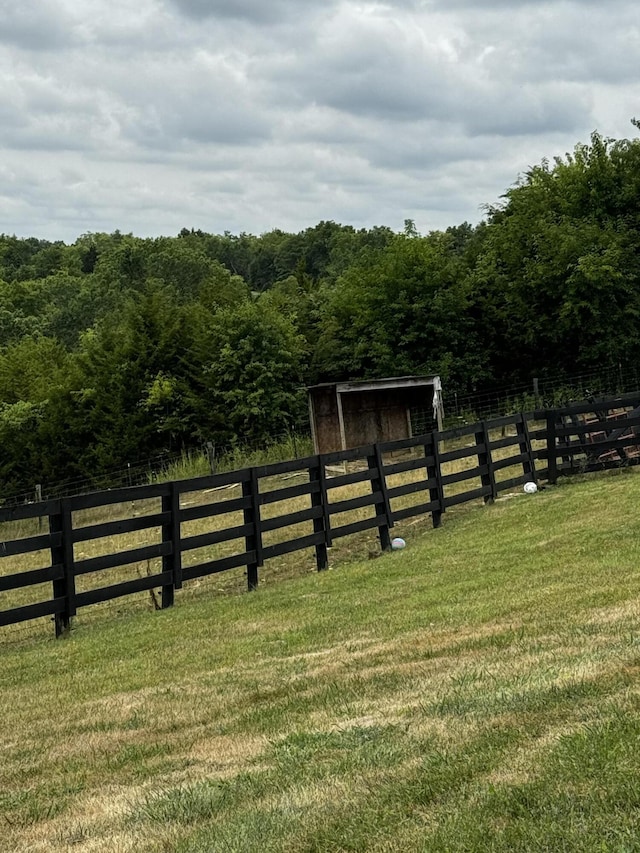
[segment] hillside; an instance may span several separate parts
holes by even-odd
[[[187,606],[80,625],[68,641],[3,641],[1,658],[0,812],[6,849],[120,851],[393,851],[636,850],[640,792],[637,782],[637,745],[640,732],[638,661],[640,478],[635,471],[594,476],[449,515],[443,528],[419,536],[406,529],[406,550],[274,585],[249,596],[192,600]]]

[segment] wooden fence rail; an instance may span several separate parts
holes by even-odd
[[[45,616],[53,618],[57,637],[65,633],[79,608],[147,590],[161,589],[160,608],[173,606],[176,591],[193,580],[239,568],[246,570],[248,590],[256,590],[263,562],[303,549],[314,549],[317,570],[328,568],[328,551],[337,539],[375,529],[382,550],[389,550],[393,525],[411,517],[430,513],[433,526],[438,528],[447,509],[472,500],[491,502],[506,490],[543,478],[554,484],[560,475],[635,463],[640,460],[640,393],[606,400],[580,403],[560,409],[513,415],[426,435],[183,481],[117,489],[9,508],[0,508],[0,627]],[[143,545],[88,557],[81,549],[89,544],[129,535],[142,535]],[[79,589],[82,577],[106,578],[111,570],[146,563],[147,575]],[[49,598],[2,609],[9,592],[51,584]],[[25,557],[29,567],[3,574],[2,558]],[[126,518],[100,520],[100,510],[118,505],[125,506]],[[278,506],[297,500],[300,507],[277,514]],[[351,487],[358,487],[360,493],[344,497]],[[288,485],[288,477],[302,477],[302,481]],[[296,534],[292,530],[306,525],[307,532]],[[213,553],[222,545],[225,553]]]

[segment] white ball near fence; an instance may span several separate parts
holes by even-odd
[[[535,482],[530,481],[525,483],[523,488],[525,493],[530,494],[536,493],[538,489]]]
[[[406,544],[405,540],[399,537],[397,537],[392,540],[391,545],[392,550],[401,550],[405,548]]]

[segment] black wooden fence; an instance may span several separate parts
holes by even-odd
[[[635,463],[640,457],[640,393],[598,402],[586,402],[558,410],[515,414],[442,432],[436,431],[417,437],[183,481],[118,489],[0,509],[0,558],[22,557],[20,570],[5,574],[0,560],[0,627],[45,616],[53,618],[57,637],[65,632],[79,608],[143,591],[160,589],[160,608],[172,606],[176,590],[196,579],[239,568],[245,569],[249,591],[256,589],[264,562],[301,549],[314,549],[318,571],[328,567],[328,549],[339,538],[375,528],[382,550],[390,548],[390,528],[411,516],[430,514],[435,528],[448,508],[473,500],[492,501],[503,491],[543,478],[554,484],[560,475]],[[102,578],[111,570],[143,563],[156,568],[145,575],[83,589],[78,579],[87,575]],[[104,540],[113,548],[114,537],[138,533],[147,538],[141,546],[89,557],[81,552],[86,543]],[[7,607],[1,597],[29,590],[49,591],[46,599]],[[125,518],[104,521],[105,510],[121,505]],[[268,510],[297,500],[305,506],[279,514]],[[339,492],[357,485],[366,492],[344,498]],[[188,528],[195,522],[206,523],[207,530],[192,535]],[[189,555],[204,553],[207,558],[193,563]],[[296,536],[292,529],[306,524],[308,531]],[[233,553],[215,554],[215,548],[223,545]],[[295,474],[303,481],[287,485]],[[277,542],[266,541],[277,531]],[[188,501],[195,494],[201,503]]]

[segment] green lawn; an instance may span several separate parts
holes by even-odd
[[[79,623],[67,641],[22,639],[0,633],[0,826],[0,849],[26,851],[471,851],[640,851],[640,472],[587,478],[446,515],[443,528],[418,535],[410,525],[396,529],[409,543],[404,551],[268,586],[251,595],[193,599],[167,611]]]

